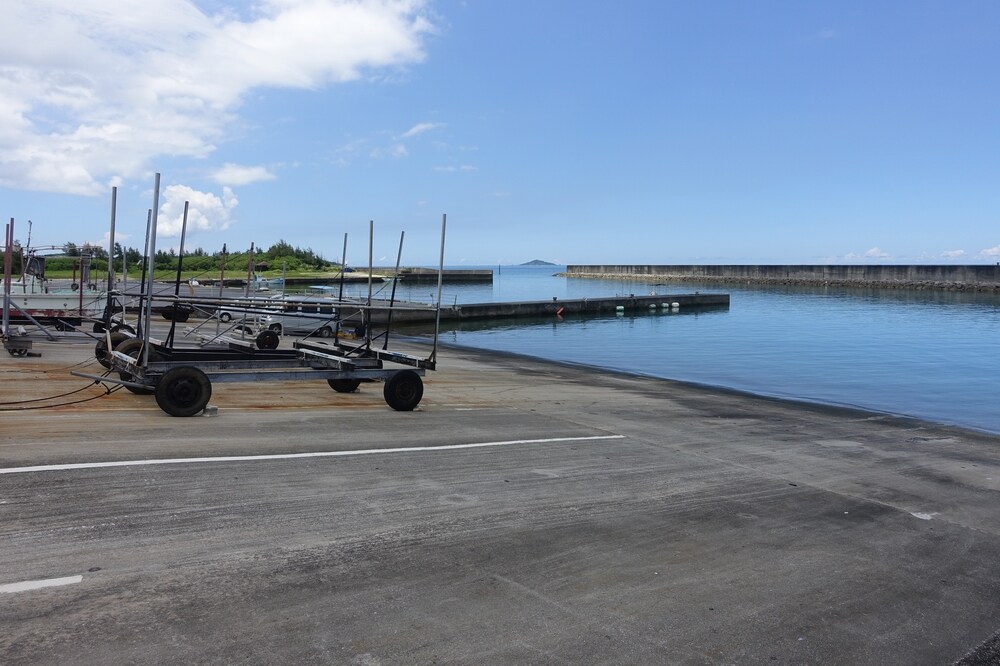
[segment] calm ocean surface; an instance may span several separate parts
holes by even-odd
[[[1000,433],[1000,297],[994,295],[893,290],[776,288],[686,284],[656,285],[625,281],[590,280],[554,277],[565,267],[494,267],[493,285],[444,285],[444,304],[625,295],[713,292],[731,294],[730,309],[579,319],[515,320],[442,326],[442,341],[475,347],[521,353],[549,359],[588,364],[598,362],[611,369],[828,404],[854,406]],[[397,289],[397,299],[433,302],[436,286],[421,285]]]

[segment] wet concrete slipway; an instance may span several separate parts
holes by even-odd
[[[417,412],[392,412],[374,383],[353,394],[334,393],[322,382],[217,385],[212,401],[218,416],[171,418],[148,397],[122,392],[54,409],[3,411],[0,423],[0,663],[639,664],[997,664],[1000,649],[1000,437],[868,413],[806,406],[481,352],[446,348]],[[101,395],[96,387],[45,403],[10,403],[69,392],[86,384],[67,369],[90,356],[92,345],[37,343],[42,358],[0,358],[0,401],[4,410]],[[133,460],[122,467],[91,464]]]

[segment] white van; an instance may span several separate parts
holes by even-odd
[[[286,296],[284,305],[279,310],[265,314],[261,319],[264,329],[272,330],[282,335],[289,335],[329,337],[333,335],[337,318],[337,311],[333,302],[326,298],[303,296]]]

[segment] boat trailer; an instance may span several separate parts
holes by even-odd
[[[141,298],[140,332],[135,338],[125,331],[113,333],[106,327],[103,340],[97,343],[95,355],[101,363],[119,375],[119,379],[74,371],[70,374],[99,382],[122,385],[135,394],[154,394],[158,407],[171,416],[185,417],[200,414],[211,400],[213,382],[240,382],[325,380],[334,391],[346,393],[355,391],[362,382],[384,381],[383,395],[387,404],[396,411],[411,411],[418,405],[423,395],[423,375],[436,368],[446,216],[442,216],[440,261],[437,304],[425,306],[438,312],[432,349],[426,358],[388,350],[388,341],[393,305],[389,306],[389,320],[381,336],[372,337],[372,264],[373,222],[369,230],[369,295],[366,303],[331,299],[332,317],[338,331],[347,311],[354,317],[359,311],[363,317],[364,340],[345,342],[335,335],[330,342],[306,338],[293,341],[290,349],[279,347],[280,339],[275,331],[264,331],[254,339],[236,339],[223,335],[210,338],[211,346],[185,348],[173,346],[176,321],[171,322],[165,342],[151,339],[152,272]],[[160,174],[156,174],[153,205],[147,236],[148,256],[154,257]],[[181,238],[182,249],[188,209],[185,204]],[[346,261],[347,238],[345,234],[344,255]],[[401,234],[399,256],[403,252]]]

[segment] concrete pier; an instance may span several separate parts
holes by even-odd
[[[484,319],[524,318],[550,316],[600,315],[611,314],[621,311],[632,314],[667,309],[674,304],[683,309],[729,308],[730,296],[726,294],[694,294],[635,295],[577,299],[555,299],[544,301],[497,302],[448,306],[441,306],[441,321]],[[434,321],[434,313],[425,311],[396,311],[393,315],[393,322],[409,322]],[[375,322],[385,321],[386,311],[374,310]]]

